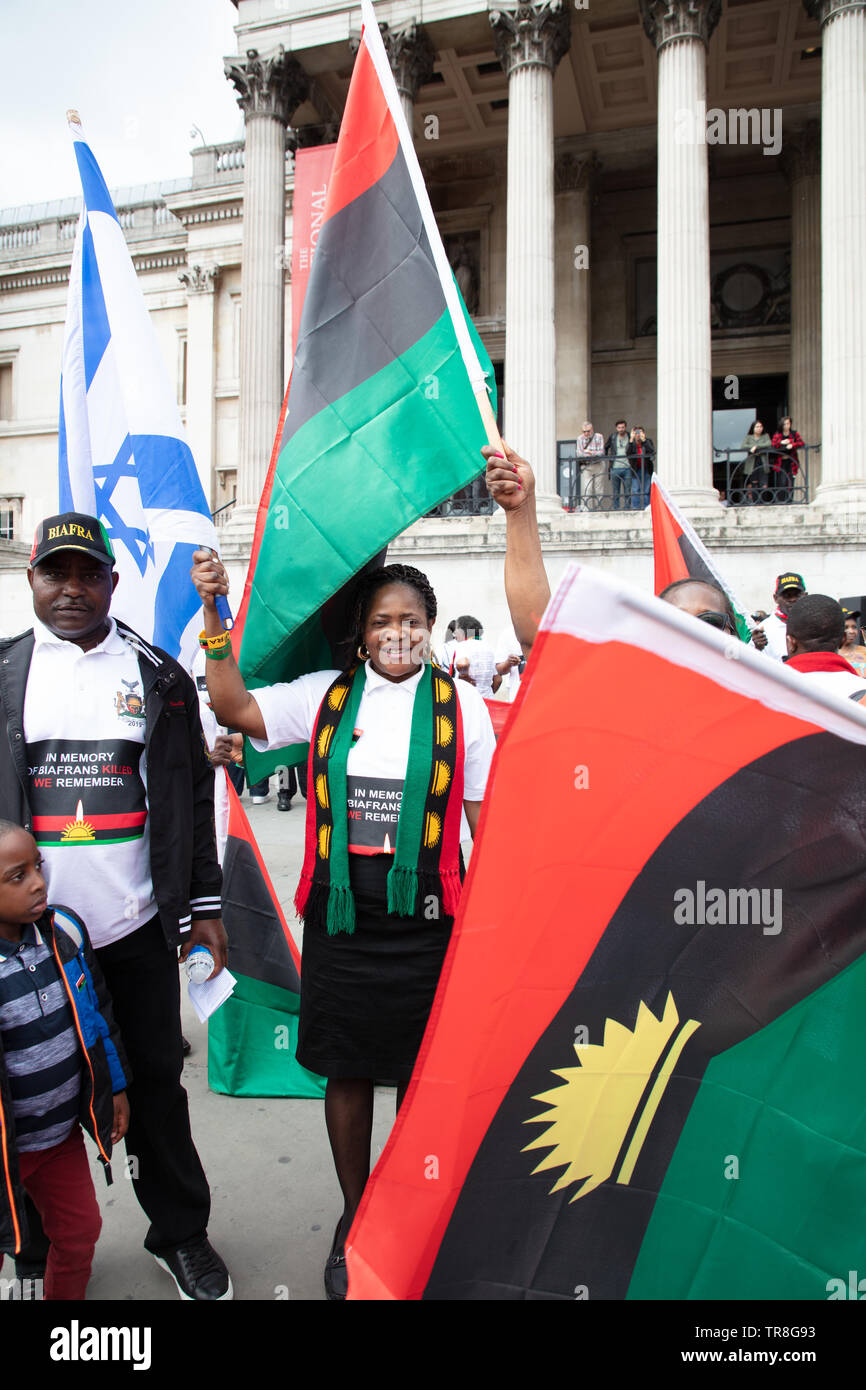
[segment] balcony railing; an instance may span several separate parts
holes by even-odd
[[[496,511],[496,504],[488,492],[482,472],[466,486],[441,503],[426,515],[430,517],[459,517],[489,515]]]
[[[718,490],[723,503],[732,507],[760,505],[785,505],[808,502],[810,498],[810,461],[820,450],[821,445],[808,445],[798,450],[798,469],[794,474],[790,457],[778,458],[778,451],[771,450],[755,458],[742,450],[714,451],[713,484]],[[649,505],[652,472],[644,468],[630,468],[627,476],[622,466],[611,475],[610,464],[618,462],[609,456],[597,456],[589,462],[605,464],[604,470],[586,474],[576,458],[565,455],[561,444],[557,472],[557,489],[567,512],[611,512],[641,510]],[[431,518],[453,518],[491,515],[497,505],[488,493],[482,472],[470,483],[426,514]],[[236,503],[232,499],[212,514],[216,527],[225,525]]]
[[[725,501],[731,506],[784,505],[809,502],[811,498],[810,485],[811,465],[821,446],[817,444],[790,451],[771,448],[753,455],[741,449],[714,452],[714,481]]]
[[[788,505],[810,501],[810,466],[821,445],[805,445],[792,454],[773,448],[752,456],[744,450],[713,450],[712,483],[719,492],[722,503],[733,507],[759,505]],[[643,467],[626,466],[612,456],[600,455],[580,460],[573,442],[560,442],[557,472],[557,489],[567,511],[599,511],[642,510],[649,504],[652,472]]]

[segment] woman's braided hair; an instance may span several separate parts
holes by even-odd
[[[364,630],[370,607],[375,596],[383,587],[392,584],[402,584],[413,589],[421,599],[428,620],[435,620],[438,609],[435,593],[425,574],[412,566],[397,564],[376,567],[362,574],[357,587],[350,634],[346,640],[345,667],[349,668],[357,659],[357,651],[364,639]]]

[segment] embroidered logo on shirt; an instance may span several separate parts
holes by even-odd
[[[119,690],[116,694],[115,705],[116,711],[119,717],[139,722],[144,719],[142,695],[138,689],[139,681],[128,682],[122,679],[121,683],[126,689],[126,693]]]

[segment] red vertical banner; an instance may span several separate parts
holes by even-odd
[[[297,343],[300,321],[312,259],[319,233],[324,221],[324,211],[337,144],[329,144],[296,150],[295,156],[295,182],[293,200],[292,293],[292,352],[293,358]]]

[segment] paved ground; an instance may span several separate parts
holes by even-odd
[[[184,1079],[189,1094],[193,1132],[211,1187],[213,1204],[209,1235],[230,1268],[237,1300],[324,1299],[322,1273],[342,1204],[328,1146],[322,1102],[311,1100],[238,1099],[214,1094],[207,1087],[207,1030],[184,999],[184,1030],[194,1049],[185,1064]],[[108,1189],[94,1159],[94,1178],[104,1220],[88,1294],[90,1300],[177,1299],[175,1285],[141,1246],[148,1225],[125,1176],[122,1146],[113,1161],[114,1184]],[[270,802],[254,808],[245,794],[243,801],[288,921],[297,926],[291,904],[302,860],[305,802],[296,797],[289,813],[277,812],[275,792]],[[384,1088],[376,1092],[373,1148],[374,1160],[383,1147],[393,1120],[395,1091]]]

